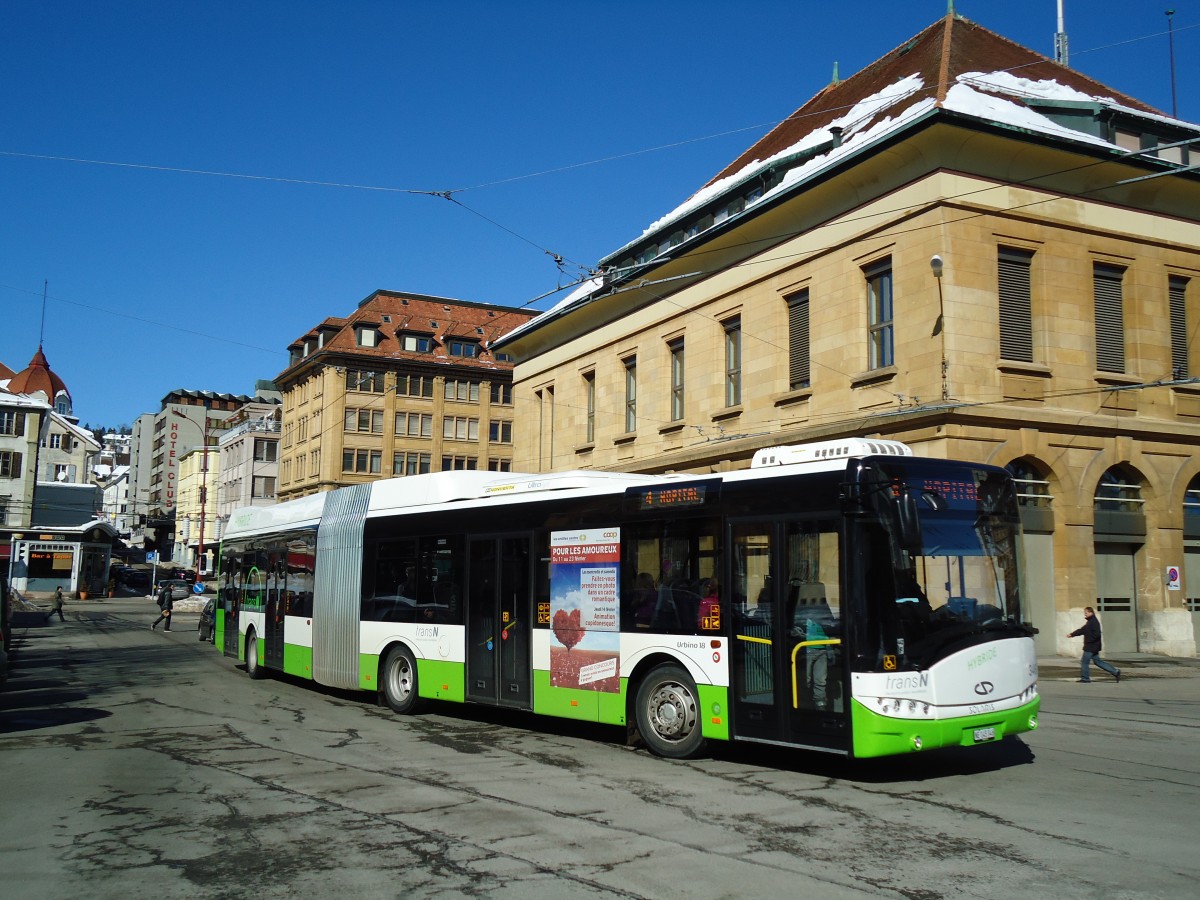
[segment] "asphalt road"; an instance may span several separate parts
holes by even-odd
[[[624,746],[620,731],[466,707],[437,707],[417,717],[397,718],[366,695],[321,690],[290,680],[250,681],[234,662],[197,640],[194,615],[181,614],[170,635],[147,629],[158,609],[147,599],[69,604],[66,622],[18,630],[15,667],[0,694],[0,897],[17,898],[310,896],[315,897],[841,897],[1194,897],[1200,870],[1194,835],[1200,798],[1198,670],[1181,668],[1088,685],[1044,675],[1042,730],[989,747],[927,754],[870,764],[742,746],[719,747],[713,757],[676,764]]]

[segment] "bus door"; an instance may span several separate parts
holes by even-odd
[[[223,655],[237,659],[239,652],[239,638],[238,617],[242,581],[241,558],[237,555],[229,555],[223,562],[223,571],[218,604],[219,613],[218,620],[222,629],[221,641]]]
[[[840,588],[839,543],[835,520],[804,520],[732,523],[730,541],[735,603],[732,637],[733,668],[731,685],[736,736],[839,750],[849,749],[847,682],[842,645],[842,601]]]
[[[284,550],[270,554],[266,576],[266,596],[263,664],[269,668],[282,670],[284,666],[284,622],[286,610],[285,585],[286,571],[286,558]]]
[[[475,537],[470,539],[468,551],[467,628],[467,697],[471,700],[527,708],[531,705],[531,619],[532,612],[531,541],[528,536],[515,537]]]

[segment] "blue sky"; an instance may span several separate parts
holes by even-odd
[[[557,268],[550,252],[584,268],[633,239],[829,82],[835,60],[845,78],[945,14],[946,0],[860,0],[856,3],[585,0],[432,3],[298,0],[221,2],[6,0],[0,17],[0,360],[20,371],[38,348],[44,282],[48,282],[43,344],[51,366],[69,385],[80,421],[116,427],[158,407],[175,387],[245,394],[286,367],[286,345],[328,315],[345,315],[377,288],[520,306],[575,279],[578,267]],[[1072,67],[1169,113],[1171,102],[1166,9],[1173,6],[1178,117],[1200,122],[1200,1],[1065,0]],[[959,0],[958,13],[1024,45],[1052,56],[1056,0]],[[409,191],[457,191],[454,202]],[[561,293],[530,306],[546,309]]]

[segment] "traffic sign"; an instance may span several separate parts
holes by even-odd
[[[203,582],[198,581],[193,584],[193,592],[198,595],[203,593],[205,589],[205,586]]]

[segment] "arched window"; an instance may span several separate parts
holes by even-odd
[[[1125,467],[1118,465],[1110,468],[1100,478],[1094,497],[1094,507],[1095,511],[1141,513],[1144,502],[1141,496],[1141,485],[1137,476]]]
[[[1037,468],[1027,460],[1019,459],[1007,464],[1006,469],[1013,479],[1016,488],[1019,505],[1027,507],[1049,508],[1053,501],[1048,482]]]
[[[1185,537],[1200,536],[1200,474],[1192,478],[1184,495],[1183,506]]]

